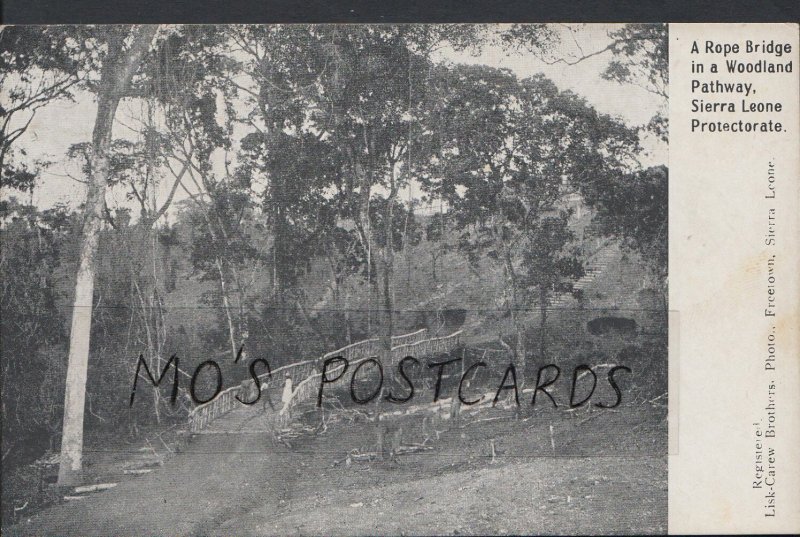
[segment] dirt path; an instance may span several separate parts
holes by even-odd
[[[47,509],[27,521],[5,531],[4,535],[189,535],[205,534],[248,508],[251,502],[258,502],[261,508],[277,504],[277,499],[283,492],[281,487],[283,480],[275,478],[293,457],[283,445],[274,446],[272,437],[265,433],[243,431],[236,434],[202,434],[184,446],[183,450],[153,473],[130,479],[114,488],[82,499],[68,502]]]
[[[563,438],[557,458],[550,448],[549,416],[526,422],[497,420],[443,433],[434,450],[402,456],[397,462],[341,463],[352,448],[371,444],[375,426],[366,422],[332,424],[325,434],[304,436],[291,440],[291,449],[260,428],[261,414],[237,410],[206,434],[199,435],[156,472],[122,482],[114,489],[52,507],[16,527],[6,528],[3,535],[171,535],[403,534],[526,533],[661,533],[666,531],[666,456],[654,454],[652,441],[662,436],[657,419],[649,412],[606,414],[587,421],[574,420],[557,424],[556,442]],[[605,431],[620,430],[618,419],[636,424],[624,441]],[[492,463],[486,438],[494,438],[502,454]],[[408,442],[418,442],[415,431],[408,431]],[[575,436],[590,439],[575,446]]]

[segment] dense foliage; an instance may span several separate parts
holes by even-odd
[[[135,435],[138,425],[179,418],[187,406],[172,407],[158,396],[131,409],[125,403],[138,354],[154,366],[178,352],[186,369],[208,357],[221,357],[235,380],[247,372],[232,365],[239,348],[281,364],[368,336],[387,336],[424,325],[417,308],[465,307],[448,293],[488,266],[497,276],[482,296],[511,321],[497,330],[509,336],[519,361],[545,352],[546,311],[556,295],[571,292],[587,261],[566,196],[580,195],[606,236],[618,238],[648,262],[659,292],[665,293],[667,169],[639,167],[639,130],[599,112],[577,95],[538,75],[522,80],[510,71],[479,65],[454,65],[437,59],[436,49],[475,50],[490,43],[512,50],[548,50],[556,39],[547,27],[514,25],[495,36],[479,25],[375,26],[168,27],[160,29],[121,97],[126,107],[109,143],[105,188],[126,200],[113,208],[103,198],[102,225],[96,257],[87,406],[90,429]],[[16,446],[36,437],[44,449],[56,449],[61,422],[75,276],[87,207],[42,209],[21,200],[34,189],[44,163],[29,159],[19,142],[38,109],[59,100],[103,97],[102,66],[121,66],[136,32],[126,27],[44,29],[6,28],[0,35],[0,74],[3,84],[2,187],[13,194],[2,201],[2,376],[3,461],[26,461],[42,453],[21,453]],[[662,26],[628,26],[613,36],[613,58],[604,76],[622,83],[644,80],[653,91],[666,91],[666,53]],[[98,140],[74,140],[66,156],[84,178],[96,173]],[[535,352],[527,342],[538,329],[540,345]]]

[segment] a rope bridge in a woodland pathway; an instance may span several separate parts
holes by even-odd
[[[291,418],[293,408],[315,397],[322,371],[322,365],[327,359],[340,356],[346,359],[351,367],[369,358],[379,356],[381,352],[380,339],[375,338],[357,342],[334,351],[329,352],[320,357],[283,366],[259,376],[262,393],[277,384],[285,388],[287,384],[291,387],[291,394],[281,400],[280,409],[273,413],[273,428],[283,428],[288,424]],[[189,414],[190,431],[197,434],[207,427],[217,418],[229,412],[236,407],[242,405],[241,400],[250,400],[254,399],[255,383],[252,379],[220,392],[213,400],[196,407]],[[427,338],[427,329],[422,329],[411,333],[392,337],[391,360],[392,367],[406,356],[419,357],[448,352],[459,346],[461,331],[443,337]],[[344,364],[332,368],[327,372],[329,378],[337,373]]]

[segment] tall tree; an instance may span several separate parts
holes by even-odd
[[[354,219],[363,248],[367,251],[371,264],[373,248],[379,253],[375,258],[382,298],[381,337],[387,347],[394,328],[394,308],[392,288],[395,246],[391,240],[377,241],[378,231],[371,207],[377,203],[383,207],[381,218],[384,227],[380,231],[384,237],[392,237],[399,192],[411,178],[407,157],[414,140],[408,135],[422,96],[427,91],[426,80],[429,66],[428,51],[418,45],[430,37],[418,35],[403,27],[334,27],[326,38],[328,45],[325,51],[329,66],[314,119],[345,156],[347,198],[350,202],[350,215]],[[418,145],[414,152],[423,161],[425,148]]]
[[[105,193],[109,176],[109,155],[114,120],[119,103],[130,90],[132,81],[157,31],[156,26],[126,27],[97,28],[98,36],[106,48],[96,89],[97,110],[89,153],[90,173],[88,180],[80,258],[76,281],[67,372],[60,463],[58,480],[60,484],[71,484],[81,479],[83,443],[83,424],[94,288],[94,268],[105,205]]]
[[[584,274],[584,269],[576,248],[569,248],[575,237],[569,226],[570,212],[562,210],[555,214],[544,215],[531,224],[526,231],[525,241],[520,249],[522,260],[519,269],[521,283],[526,295],[539,305],[539,357],[546,360],[547,354],[547,315],[553,293],[565,293],[573,291],[573,282]]]
[[[599,175],[594,181],[581,183],[580,188],[585,200],[597,209],[600,227],[607,234],[622,238],[624,246],[641,254],[659,291],[666,311],[667,252],[668,170],[664,165],[641,170],[625,170],[629,173]],[[669,78],[668,39],[668,24],[625,24],[609,34],[610,42],[604,49],[569,60],[562,58],[556,61],[573,64],[595,55],[610,52],[611,60],[602,74],[603,78],[623,84],[636,86],[658,97],[662,105],[644,128],[665,144],[668,140],[668,120],[667,113]]]
[[[607,177],[587,191],[587,200],[597,206],[602,228],[608,233],[622,238],[624,246],[639,253],[647,265],[655,283],[661,294],[665,315],[667,307],[667,273],[668,168],[662,165],[627,174]],[[646,128],[664,143],[668,141],[668,118],[667,113],[669,78],[668,39],[668,26],[664,24],[628,24],[612,34],[612,59],[602,76],[607,79],[640,87],[660,98],[663,106],[650,120]]]
[[[146,210],[148,222],[157,220],[178,191],[191,205],[180,217],[189,221],[192,232],[191,253],[194,266],[204,278],[218,283],[219,291],[212,300],[222,306],[223,320],[227,327],[227,339],[232,357],[236,357],[248,338],[247,283],[241,272],[245,264],[260,257],[249,235],[259,224],[253,216],[254,196],[248,176],[231,172],[229,154],[233,145],[233,105],[230,80],[237,76],[239,66],[228,58],[226,47],[230,44],[225,33],[209,26],[182,26],[170,28],[147,63],[148,97],[156,107],[157,116],[154,126],[148,123],[143,130],[145,145],[141,151],[141,165],[146,173],[134,174],[129,182],[132,195],[138,202],[146,201],[144,191],[136,188],[136,182],[151,175],[151,167],[173,178],[167,199],[159,210]]]
[[[441,69],[437,84],[437,94],[442,96],[439,111],[427,116],[440,141],[438,150],[441,157],[428,177],[425,187],[445,197],[463,230],[461,245],[475,260],[481,252],[492,259],[502,271],[504,282],[502,299],[516,334],[516,358],[523,368],[527,357],[525,308],[528,284],[535,284],[540,291],[551,287],[556,279],[578,273],[562,260],[559,252],[567,241],[562,227],[557,241],[553,240],[556,220],[549,221],[564,190],[624,170],[628,156],[637,144],[637,134],[611,118],[601,115],[572,93],[559,91],[552,82],[539,75],[519,82],[510,72],[481,66],[462,66],[449,70]],[[543,255],[541,266],[527,268],[524,261],[527,252],[527,260]],[[539,302],[546,306],[545,296]]]
[[[479,43],[478,28],[461,25],[403,26],[327,26],[246,27],[233,29],[232,40],[240,58],[244,56],[243,71],[249,78],[249,83],[239,77],[231,81],[253,104],[253,112],[246,120],[262,136],[266,146],[280,144],[285,136],[298,139],[309,133],[336,152],[340,173],[331,175],[332,186],[342,193],[337,208],[339,217],[353,221],[363,250],[367,252],[369,280],[375,265],[382,298],[382,336],[387,346],[393,327],[393,285],[394,252],[391,240],[378,246],[372,206],[376,203],[382,206],[383,235],[388,235],[396,216],[399,192],[411,179],[409,152],[414,144],[413,123],[422,96],[427,90],[426,81],[433,49],[447,42],[457,48],[465,48]],[[287,233],[285,203],[270,206],[277,258],[287,242],[283,237]],[[280,175],[272,172],[267,199],[280,200],[289,185]],[[420,160],[424,160],[425,146],[421,144],[412,150]]]
[[[649,271],[653,285],[660,293],[665,315],[667,307],[668,231],[668,170],[666,166],[657,166],[618,175],[601,178],[589,188],[585,189],[587,199],[597,210],[597,219],[601,230],[608,235],[620,238],[623,246],[632,251],[638,252]]]

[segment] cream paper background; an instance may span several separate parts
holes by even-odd
[[[669,533],[800,532],[800,315],[800,230],[798,210],[800,195],[800,122],[798,112],[798,24],[670,24],[670,267],[670,393]],[[741,101],[741,95],[692,95],[690,61],[724,63],[723,57],[690,53],[692,40],[744,43],[746,39],[792,43],[792,53],[773,61],[793,61],[793,74],[709,75],[707,66],[703,79],[717,78],[723,81],[752,82],[757,90],[754,100],[781,101],[785,108],[779,117],[788,132],[756,135],[725,133],[706,134],[690,133],[691,99],[697,96],[709,101]],[[778,470],[776,482],[777,517],[764,517],[764,491],[754,490],[755,442],[753,422],[766,418],[767,377],[763,369],[769,320],[764,315],[767,293],[767,256],[777,253],[777,427],[776,449]],[[767,164],[772,159],[777,169],[777,247],[764,246],[767,218]],[[762,119],[762,114],[696,114],[706,120]],[[764,58],[739,54],[741,60]]]

